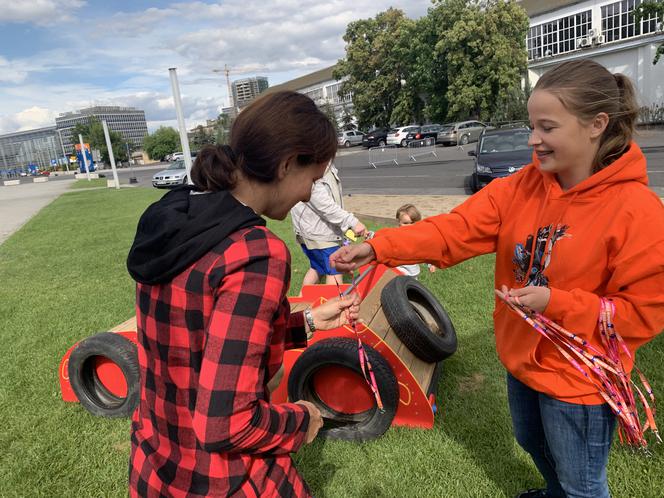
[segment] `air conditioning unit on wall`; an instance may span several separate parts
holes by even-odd
[[[663,32],[664,30],[664,24],[663,22],[659,22],[657,23],[656,24],[656,29],[655,27],[656,32]]]
[[[597,35],[599,36],[595,37],[594,42],[596,45],[600,45],[604,43],[605,43],[605,36],[603,35]]]
[[[590,29],[589,29],[587,33],[587,37],[591,39],[591,40],[597,36],[598,34],[596,29],[592,28]]]
[[[592,46],[592,42],[590,38],[581,38],[577,40],[577,48],[588,48]]]

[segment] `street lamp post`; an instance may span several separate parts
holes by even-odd
[[[57,132],[59,137],[63,155],[63,157],[65,160],[65,164],[67,172],[69,172],[69,160],[64,147],[62,138],[61,134],[61,130],[60,130],[56,128],[56,132]]]
[[[129,166],[130,170],[130,174],[129,183],[132,184],[138,183],[137,179],[134,175],[132,165],[129,143],[127,142],[125,143],[127,152]]]

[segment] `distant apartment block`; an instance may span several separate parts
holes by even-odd
[[[259,76],[233,81],[232,84],[233,101],[236,108],[241,109],[245,107],[250,103],[261,93],[269,87],[268,78],[263,76]]]
[[[30,164],[34,164],[38,165],[40,169],[46,169],[51,165],[51,161],[60,159],[63,157],[61,145],[54,126],[0,135],[0,169],[10,169],[20,167],[24,167]]]
[[[56,128],[61,134],[65,150],[70,154],[74,149],[74,144],[78,142],[78,137],[72,137],[72,130],[77,124],[89,122],[91,118],[106,121],[110,130],[118,132],[133,148],[142,148],[144,138],[148,133],[147,125],[144,111],[131,107],[105,106],[95,106],[74,112],[65,113],[56,118]]]

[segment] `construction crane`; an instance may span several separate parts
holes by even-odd
[[[232,110],[233,117],[237,116],[237,109],[234,100],[232,91],[232,87],[230,79],[230,75],[231,71],[226,63],[224,65],[224,69],[213,69],[212,72],[217,73],[224,73],[226,78],[228,95],[229,101],[229,106]]]

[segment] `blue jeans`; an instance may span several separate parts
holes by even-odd
[[[538,469],[547,483],[547,493],[552,497],[559,498],[574,497],[610,498],[606,470],[613,433],[616,422],[615,417],[607,404],[597,405],[584,405],[562,402],[530,388],[508,373],[507,382],[509,403],[515,437],[520,446],[529,453]]]

